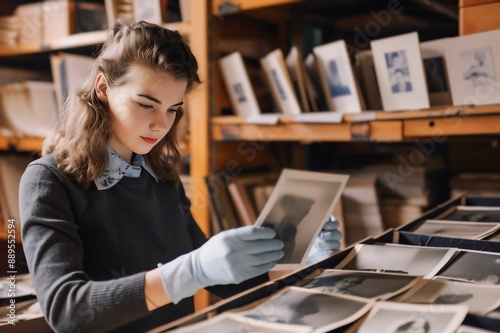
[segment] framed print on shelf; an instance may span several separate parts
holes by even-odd
[[[345,42],[341,40],[318,46],[312,50],[316,58],[319,76],[327,102],[328,107],[330,111],[338,111],[352,113],[362,111],[364,107],[363,102],[356,79],[353,73]]]
[[[271,91],[273,99],[280,113],[286,115],[296,115],[301,113],[302,111],[293,87],[292,81],[289,75],[284,56],[280,49],[276,49],[260,59],[261,66]]]
[[[453,105],[478,105],[495,104],[500,103],[500,62],[497,61],[500,57],[500,30],[494,30],[470,35],[451,38],[449,45],[446,50],[447,67],[450,78],[451,90]]]
[[[429,98],[419,44],[419,38],[417,32],[410,33],[371,41],[371,47],[373,55],[375,68],[384,111],[393,111],[413,109],[424,109],[430,107]]]
[[[420,48],[426,77],[427,87],[429,95],[430,105],[433,106],[452,105],[451,92],[446,64],[446,58],[445,54],[450,38],[444,38],[420,43]]]
[[[260,115],[261,113],[253,88],[244,64],[243,58],[240,52],[234,52],[219,59],[219,63],[222,76],[228,94],[235,114],[243,117],[256,116]]]

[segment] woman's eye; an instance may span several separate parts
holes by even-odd
[[[145,104],[139,103],[138,104],[139,106],[144,109],[148,110],[152,110],[154,108],[152,107],[154,106]]]
[[[173,113],[177,114],[178,110],[179,109],[168,109],[167,112],[169,113]]]

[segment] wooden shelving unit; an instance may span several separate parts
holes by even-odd
[[[418,110],[394,112],[372,111],[344,115],[341,123],[302,123],[289,116],[281,116],[276,125],[264,125],[246,122],[245,118],[234,116],[224,116],[212,118],[212,140],[220,142],[228,141],[255,140],[314,142],[338,142],[365,141],[398,142],[408,140],[417,137],[448,136],[490,134],[500,134],[500,105],[487,105],[483,106],[462,106],[458,107],[450,106],[425,110]]]

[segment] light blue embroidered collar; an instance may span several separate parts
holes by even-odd
[[[146,164],[142,155],[136,154],[131,165],[126,162],[108,146],[107,151],[109,160],[107,169],[104,171],[103,175],[95,179],[94,182],[98,190],[105,190],[110,188],[115,185],[124,177],[138,178],[143,167],[157,182],[158,180],[153,170]]]

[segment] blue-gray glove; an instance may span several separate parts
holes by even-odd
[[[329,218],[325,223],[322,229],[318,235],[313,246],[310,251],[307,262],[310,263],[316,262],[325,258],[329,256],[340,249],[340,241],[342,237],[342,233],[338,230],[339,226],[339,223],[332,214]]]
[[[200,289],[213,285],[236,284],[265,273],[271,269],[284,254],[282,250],[284,245],[282,241],[274,239],[276,235],[273,229],[266,227],[246,226],[221,232],[210,238],[202,247],[159,267],[164,289],[172,302],[177,303],[184,298],[194,295]]]

